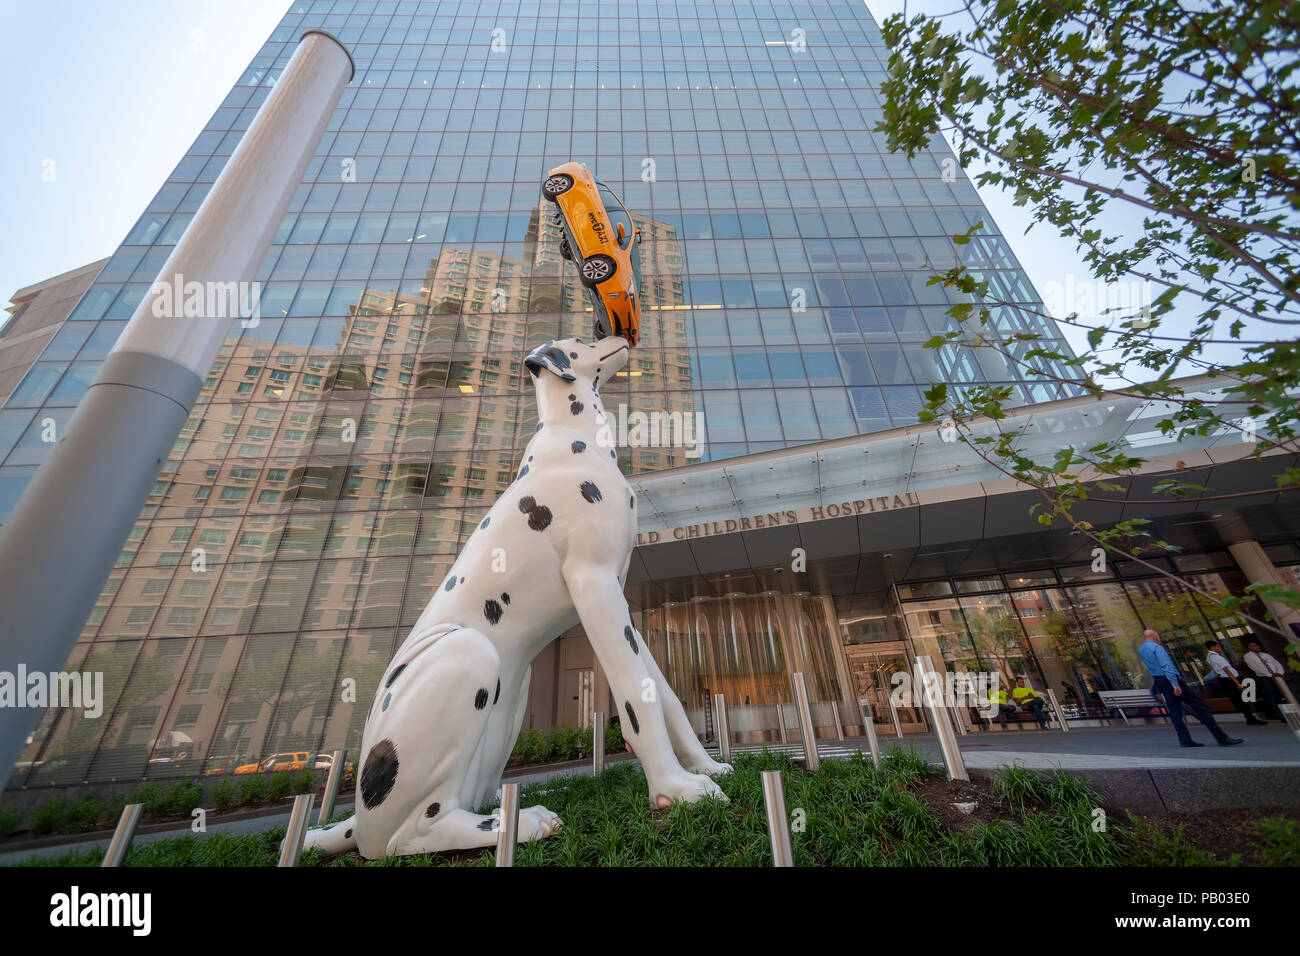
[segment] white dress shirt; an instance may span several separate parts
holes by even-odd
[[[1207,663],[1213,668],[1216,675],[1223,678],[1236,679],[1238,675],[1237,671],[1231,665],[1226,657],[1220,653],[1212,651],[1208,654]]]
[[[1271,655],[1266,652],[1255,652],[1251,651],[1244,655],[1243,662],[1252,672],[1258,676],[1283,675],[1284,671],[1279,662]]]

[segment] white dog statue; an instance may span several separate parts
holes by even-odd
[[[514,481],[485,516],[386,670],[365,724],[355,816],[307,834],[306,845],[333,854],[355,849],[368,858],[476,848],[495,844],[500,815],[473,812],[493,800],[523,720],[533,658],[561,633],[580,621],[609,680],[625,737],[644,768],[653,807],[725,795],[709,776],[731,771],[731,766],[711,760],[633,623],[622,591],[636,537],[636,499],[618,467],[611,430],[600,402],[599,386],[626,365],[629,348],[625,339],[610,336],[595,343],[552,341],[533,350],[524,361],[534,380],[540,422]],[[556,814],[539,805],[519,810],[519,841],[548,837],[563,824]]]

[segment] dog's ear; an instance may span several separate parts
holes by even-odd
[[[542,369],[546,369],[567,382],[576,382],[576,377],[571,370],[572,366],[568,355],[552,341],[538,347],[528,354],[524,361],[525,366],[535,378],[539,375]]]

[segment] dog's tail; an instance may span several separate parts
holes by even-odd
[[[358,846],[355,832],[356,820],[355,815],[323,827],[311,829],[305,834],[304,851],[314,847],[319,848],[327,857],[355,850]]]

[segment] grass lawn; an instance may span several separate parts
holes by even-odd
[[[541,803],[558,813],[566,824],[557,835],[518,847],[516,866],[768,866],[771,862],[759,773],[771,769],[783,770],[796,866],[985,866],[1236,865],[1242,863],[1300,864],[1300,821],[1285,816],[1243,823],[1240,852],[1214,852],[1198,847],[1184,828],[1168,820],[1150,824],[1118,810],[1108,813],[1104,830],[1094,829],[1100,798],[1079,778],[1017,769],[1002,770],[992,784],[949,782],[916,751],[897,747],[888,749],[878,772],[866,757],[824,761],[817,775],[809,774],[784,754],[767,752],[738,755],[734,773],[719,780],[731,803],[708,800],[654,811],[648,804],[644,775],[634,763],[615,764],[602,775],[557,778],[522,788],[521,807]],[[126,861],[129,866],[274,866],[283,827],[256,834],[169,837],[133,848]],[[354,853],[327,860],[314,850],[304,855],[303,866],[492,866],[495,853],[489,850],[366,861]],[[21,864],[59,866],[97,865],[103,852],[95,850]],[[954,802],[977,805],[968,813],[954,807]]]

